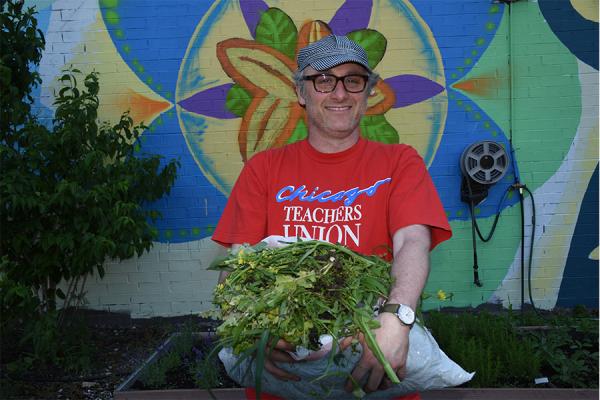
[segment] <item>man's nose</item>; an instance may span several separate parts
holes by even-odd
[[[349,95],[345,88],[342,80],[338,80],[336,85],[334,89],[331,93],[332,96],[336,98],[340,98],[342,99]]]

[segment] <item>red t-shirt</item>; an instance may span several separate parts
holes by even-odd
[[[412,147],[403,144],[391,145],[374,142],[361,138],[354,146],[342,152],[330,154],[317,152],[306,140],[258,153],[246,163],[236,183],[212,238],[216,242],[228,246],[235,243],[255,244],[267,236],[276,235],[317,239],[344,245],[363,254],[383,254],[392,248],[392,236],[398,229],[415,223],[430,226],[432,239],[431,248],[451,237],[451,231],[441,202],[422,159]]]

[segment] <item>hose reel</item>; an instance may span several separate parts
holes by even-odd
[[[461,188],[461,201],[468,203],[472,203],[476,205],[482,202],[488,196],[488,188],[502,179],[506,173],[509,165],[507,153],[501,145],[492,141],[483,141],[474,143],[466,148],[463,152],[460,158],[460,166],[463,177]]]
[[[496,217],[490,233],[487,238],[483,238],[479,230],[474,213],[474,207],[482,202],[488,195],[488,191],[489,187],[501,180],[506,174],[509,164],[509,160],[506,152],[500,144],[492,141],[483,141],[474,143],[466,148],[463,152],[460,158],[460,166],[462,175],[461,192],[461,200],[469,205],[472,224],[473,256],[473,262],[474,284],[479,287],[483,286],[479,279],[477,254],[476,245],[476,232],[484,242],[489,241],[494,231],[499,215],[499,211]]]

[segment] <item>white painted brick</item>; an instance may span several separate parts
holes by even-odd
[[[117,270],[117,268],[111,268],[111,272],[109,272],[105,273],[104,277],[100,280],[98,281],[100,282],[111,285],[117,283],[130,283],[127,273],[114,272],[112,272]],[[99,277],[96,279],[100,279]]]
[[[138,263],[138,267],[139,266],[137,271],[133,271],[131,272],[136,272],[138,271],[142,273],[154,272],[161,271],[167,271],[168,269],[168,263],[164,262],[151,261],[145,262],[146,261],[142,261]]]
[[[171,300],[169,291],[162,294],[146,294],[148,293],[140,294],[135,294],[131,296],[131,304],[151,304],[155,302],[167,301]]]
[[[126,304],[128,305],[132,303],[131,300],[131,295],[127,294],[111,294],[108,296],[100,296],[100,302],[103,304],[111,305],[116,304]]]
[[[176,272],[177,271],[195,271],[201,269],[202,267],[200,262],[192,260],[183,260],[179,261],[168,261],[168,270]]]
[[[199,295],[199,284],[196,282],[178,282],[170,284],[170,288],[171,294],[170,298],[177,300],[194,300],[198,299]]]
[[[137,310],[138,306],[137,305],[125,304],[109,304],[108,307],[108,311],[116,313],[125,314],[130,315],[132,312],[132,307],[136,308]]]
[[[46,64],[56,66],[63,66],[65,63],[65,58],[64,54],[60,54],[54,53],[45,52],[43,56],[43,62]]]
[[[112,284],[108,284],[108,291],[110,295],[114,295],[125,294],[130,295],[138,292],[138,284],[130,283],[110,283]]]
[[[100,296],[94,295],[90,296],[89,294],[85,294],[84,296],[84,300],[82,304],[83,308],[96,308],[100,306],[103,304],[100,300]]]
[[[149,295],[170,296],[170,290],[168,285],[162,282],[160,283],[152,283],[140,282],[138,285],[139,289],[135,294],[144,295]]]
[[[107,284],[103,282],[95,283],[92,281],[88,280],[85,287],[85,291],[87,294],[87,296],[107,296],[109,293],[108,288],[108,284]]]
[[[172,282],[182,282],[189,281],[191,278],[191,272],[187,271],[179,271],[175,272],[159,272],[161,282],[167,283]]]
[[[110,272],[127,273],[132,272],[138,272],[137,260],[133,259],[128,259],[130,260],[125,260],[121,262],[116,261],[110,262],[105,264],[105,270],[107,273]]]
[[[219,273],[218,271],[203,270],[199,270],[197,271],[193,271],[191,275],[191,281],[198,281],[202,282],[204,288],[206,283],[211,286],[213,286],[217,283],[218,279]]]
[[[169,251],[160,251],[159,255],[161,262],[166,261],[185,261],[190,259],[190,254],[189,250],[171,250]]]
[[[158,272],[142,272],[138,273],[128,273],[127,275],[129,282],[134,283],[160,283],[160,276]]]
[[[172,311],[171,302],[154,302],[151,304],[140,304],[139,309],[139,315],[148,316],[148,317],[152,316],[153,317],[160,316],[164,317],[172,315]]]

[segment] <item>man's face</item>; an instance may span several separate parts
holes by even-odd
[[[346,139],[350,136],[360,136],[359,123],[367,108],[367,101],[368,95],[365,90],[358,93],[351,93],[346,91],[342,82],[339,80],[334,90],[329,93],[321,93],[316,91],[312,81],[304,81],[304,95],[297,91],[298,100],[301,105],[305,106],[309,135],[316,136],[327,140]],[[368,71],[360,65],[353,63],[345,63],[326,71],[318,71],[309,66],[305,69],[304,76],[308,76],[326,73],[340,77],[352,74],[368,75]]]

